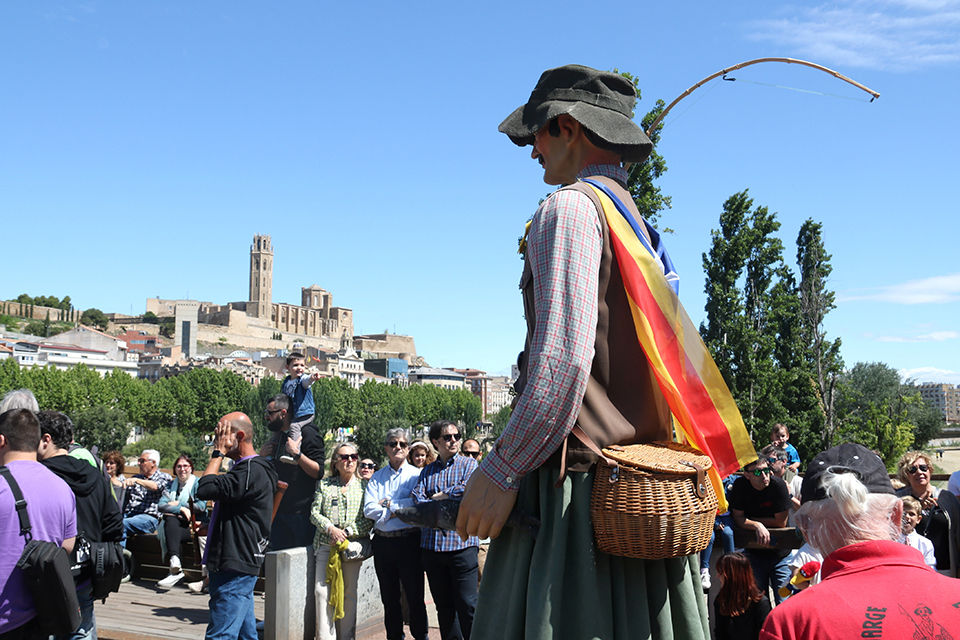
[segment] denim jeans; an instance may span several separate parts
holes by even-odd
[[[221,572],[209,572],[210,614],[205,636],[205,640],[258,640],[254,611],[254,587],[258,576],[227,571]]]
[[[723,524],[723,529],[719,532],[724,550],[724,554],[731,554],[734,550],[734,534],[733,529],[734,525],[732,517],[729,513],[716,516],[716,522]],[[712,552],[718,533],[715,528],[707,547],[701,552],[700,559],[700,568],[705,569],[709,568]]]
[[[134,534],[148,534],[155,533],[159,525],[159,521],[156,517],[142,513],[123,517],[123,537],[121,544],[125,549],[127,538]]]
[[[792,573],[788,564],[790,557],[789,553],[783,557],[758,555],[748,550],[744,553],[749,560],[759,589],[763,594],[767,594],[768,588],[772,588],[776,605],[780,604],[782,599],[779,593],[779,588],[790,579]]]
[[[96,624],[94,610],[94,601],[92,595],[92,584],[90,580],[86,580],[81,586],[77,588],[77,594],[80,606],[81,619],[81,623],[78,629],[71,634],[56,636],[57,640],[97,640]]]

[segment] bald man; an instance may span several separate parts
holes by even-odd
[[[236,412],[225,415],[218,423],[215,432],[215,447],[203,476],[199,480],[196,495],[198,499],[216,501],[211,518],[208,541],[203,559],[209,571],[210,617],[205,636],[207,640],[233,638],[257,640],[253,589],[263,561],[270,530],[273,498],[277,483],[277,475],[271,463],[257,454],[252,444],[253,426],[247,415]],[[235,460],[232,469],[226,474],[219,474],[223,457]]]

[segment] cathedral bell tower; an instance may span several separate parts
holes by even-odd
[[[272,274],[273,252],[270,235],[254,235],[250,253],[250,266],[249,297],[247,309],[248,315],[269,320],[271,313],[272,291]]]

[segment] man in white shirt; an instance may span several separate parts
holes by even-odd
[[[384,621],[387,640],[402,640],[404,636],[400,584],[406,594],[409,607],[411,633],[416,640],[425,640],[428,634],[426,607],[424,601],[424,572],[420,547],[420,529],[402,522],[395,514],[396,509],[413,506],[411,494],[419,478],[420,470],[406,461],[410,440],[407,430],[397,428],[388,431],[385,438],[385,449],[389,464],[375,473],[368,483],[364,503],[364,515],[375,522],[373,542],[374,562],[380,588],[381,598],[384,608]]]

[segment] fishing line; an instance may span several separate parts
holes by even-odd
[[[743,82],[763,86],[784,89],[821,96],[832,97],[862,102],[872,102],[872,100],[822,92],[804,89],[780,85],[771,84],[735,78],[730,78],[723,76],[722,80],[733,82]]]

